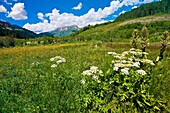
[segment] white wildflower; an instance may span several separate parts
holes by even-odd
[[[108,52],[109,55],[116,55],[116,52]]]
[[[37,65],[41,63],[38,62],[33,62],[32,65]]]
[[[121,57],[119,56],[114,56],[114,58],[121,59]]]
[[[146,59],[142,59],[141,62],[146,63],[151,65],[155,65],[152,60]]]
[[[113,69],[114,71],[118,71],[119,67],[114,67]]]
[[[148,53],[146,52],[141,52],[145,55],[148,55]]]
[[[118,63],[113,65],[116,67],[122,67],[122,64],[120,63]]]
[[[133,59],[132,58],[128,58],[128,60],[133,61]]]
[[[55,64],[51,65],[52,68],[57,67],[57,66],[58,65]]]
[[[131,48],[130,51],[135,51],[136,49],[135,48]]]
[[[125,60],[120,61],[123,63],[127,63],[127,61]]]
[[[140,63],[138,62],[136,62],[132,64],[132,67],[138,67],[139,68],[140,67]]]
[[[87,70],[83,71],[82,75],[85,75],[83,76],[88,75],[88,76],[92,75],[91,71],[90,70]]]
[[[103,73],[102,69],[101,71],[100,69],[99,72],[98,72],[100,76],[104,76]]]
[[[160,58],[159,55],[156,59],[156,62],[158,62]]]
[[[85,84],[86,80],[84,79],[83,78],[80,82],[82,83],[80,84]]]
[[[121,69],[122,74],[129,75],[129,70],[128,72],[129,68],[123,68],[125,69]]]
[[[51,58],[50,61],[54,61],[55,59],[56,58]]]
[[[129,55],[127,54],[130,52],[126,51],[122,53],[122,57],[123,56]]]
[[[98,76],[95,75],[91,78],[96,81],[98,80]]]
[[[62,60],[62,62],[66,62],[66,59],[65,58],[63,58],[59,60]]]
[[[137,53],[138,52],[132,51],[130,51],[130,53],[136,55]]]
[[[55,62],[58,64],[59,64],[63,62],[62,60],[59,60]]]
[[[143,70],[137,70],[138,73],[142,75],[146,75],[146,72]]]
[[[91,66],[90,69],[90,70],[92,73],[96,73],[98,69],[99,68],[95,66]]]

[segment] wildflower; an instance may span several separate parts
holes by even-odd
[[[91,78],[96,81],[98,80],[98,77],[95,75]]]
[[[54,61],[55,59],[56,58],[51,58],[50,61]]]
[[[59,60],[55,63],[59,64],[63,62],[62,60]]]
[[[66,62],[66,59],[64,58],[61,59],[62,62]]]
[[[114,58],[121,59],[121,57],[119,56],[114,56]]]
[[[146,72],[143,70],[137,70],[138,73],[142,75],[146,75]]]
[[[113,69],[114,71],[118,71],[119,67],[114,67]]]
[[[138,67],[139,68],[140,67],[140,63],[138,62],[136,62],[132,64],[132,67]]]
[[[123,68],[125,69],[121,69],[122,74],[129,75],[129,70],[128,72],[129,68]]]
[[[100,76],[104,76],[103,73],[103,71],[101,70],[99,70],[99,74]]]
[[[86,80],[84,79],[83,78],[80,82],[82,83],[80,84],[85,84]]]
[[[130,51],[135,51],[136,49],[135,48],[131,48]]]
[[[137,53],[138,52],[132,51],[130,51],[130,53],[136,55]]]
[[[96,73],[98,69],[99,68],[95,66],[91,66],[90,69],[90,70],[92,73]]]
[[[58,67],[56,66],[58,65],[54,64],[50,66],[53,68]]]
[[[127,63],[127,61],[125,60],[120,61],[123,63]]]
[[[156,62],[158,62],[160,58],[159,55],[156,59]]]
[[[127,54],[130,52],[126,51],[122,53],[122,57],[123,56],[129,55]]]
[[[148,53],[146,52],[141,52],[145,55],[148,55]]]
[[[128,60],[133,61],[133,59],[132,58],[128,58]]]
[[[87,70],[83,71],[82,75],[85,75],[83,76],[88,75],[88,76],[92,75],[91,71],[90,70]]]
[[[116,55],[116,52],[108,52],[109,55]]]
[[[152,60],[146,59],[142,59],[141,62],[152,65],[155,65]]]

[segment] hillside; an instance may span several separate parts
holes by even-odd
[[[164,31],[167,30],[170,32],[170,14],[162,14],[160,15],[150,16],[133,19],[129,20],[114,22],[110,22],[98,25],[92,26],[88,26],[71,35],[72,38],[76,40],[92,40],[111,41],[116,41],[116,40],[120,41],[125,40],[131,38],[133,30],[136,29],[141,30],[143,26],[144,26],[148,27],[149,33],[151,40],[157,40],[153,37],[157,37],[161,36]],[[69,36],[68,38],[70,38]]]
[[[0,36],[5,36],[15,38],[21,39],[32,38],[38,37],[38,35],[37,34],[33,32],[28,30],[16,25],[13,25],[7,22],[1,21],[0,22]]]
[[[130,11],[120,15],[121,16],[117,17],[115,21],[120,21],[128,19],[137,18],[147,16],[149,16],[161,13],[169,13],[170,11],[170,0],[162,0],[158,2],[154,2],[146,4],[145,4],[137,8],[133,9]]]
[[[73,33],[79,30],[81,28],[79,28],[75,25],[71,26],[67,26],[59,28],[58,28],[55,30],[49,32],[41,33],[38,35],[41,37],[45,35],[57,37],[56,36],[60,37],[67,36],[68,36]]]

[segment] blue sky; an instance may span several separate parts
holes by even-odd
[[[114,20],[114,19],[122,13],[126,12],[143,4],[153,2],[157,0],[0,0],[0,20],[10,22],[11,24],[15,24],[27,29],[31,30],[37,33],[49,31],[53,30],[57,28],[65,26],[76,25],[80,27],[83,27],[89,25],[93,25],[97,23],[101,23]]]

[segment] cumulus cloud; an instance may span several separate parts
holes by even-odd
[[[0,5],[0,13],[3,12],[7,12],[7,9],[2,5]]]
[[[149,3],[155,1],[153,0],[144,0],[143,4],[144,3]]]
[[[125,11],[124,10],[120,12],[119,15],[123,14],[127,11]]]
[[[38,13],[37,15],[40,20],[44,20],[44,16],[43,13]]]
[[[60,13],[60,10],[56,9],[57,8],[53,9],[50,13],[45,14],[39,13],[37,14],[39,19],[44,20],[38,23],[32,24],[28,23],[23,26],[25,28],[31,30],[35,32],[45,32],[53,30],[57,28],[65,26],[76,25],[80,27],[82,27],[86,26],[90,24],[90,25],[94,25],[94,24],[106,22],[104,19],[105,18],[112,14],[116,17],[117,16],[113,13],[123,6],[131,6],[138,5],[144,3],[140,0],[115,0],[110,2],[110,6],[106,7],[102,9],[100,8],[97,10],[96,10],[93,8],[90,9],[86,14],[79,16],[77,16],[71,13]],[[74,7],[74,9],[81,9],[82,6],[83,5],[79,3],[78,8]],[[123,10],[123,11],[119,13],[122,14],[126,12],[126,11]]]
[[[132,9],[134,9],[138,7],[139,6],[133,6]]]
[[[78,5],[78,6],[71,8],[75,10],[80,10],[82,8],[82,4],[81,1]]]
[[[4,0],[4,2],[8,5],[12,5],[12,3],[8,3],[7,0]]]
[[[11,13],[10,11],[7,17],[10,17],[14,19],[15,20],[23,20],[27,19],[27,13],[24,8],[24,6],[25,8],[24,3],[15,3],[13,7],[11,9]]]
[[[34,24],[32,24],[28,23],[23,26],[25,28],[31,30],[35,32],[44,32],[53,30],[60,27],[74,25],[78,25],[79,27],[83,27],[89,25],[93,25],[97,23],[100,23],[107,22],[102,19],[112,14],[120,8],[124,4],[120,4],[120,2],[118,1],[112,1],[109,7],[105,7],[104,9],[99,8],[96,12],[94,8],[91,8],[86,14],[79,16],[75,16],[74,14],[70,13],[60,13],[60,11],[55,8],[56,9],[53,9],[51,13],[43,14],[39,13],[38,15],[40,15],[37,17],[43,19],[43,17],[50,20],[49,23],[47,20],[45,21]],[[43,26],[45,27],[42,27]]]

